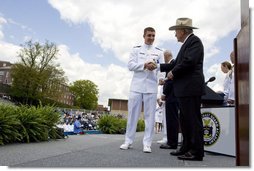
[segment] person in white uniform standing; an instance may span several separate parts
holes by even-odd
[[[151,153],[151,147],[154,130],[155,118],[156,106],[158,83],[159,78],[158,73],[160,71],[159,66],[160,63],[163,63],[163,51],[159,48],[152,46],[155,39],[155,29],[151,27],[148,27],[144,29],[143,39],[144,37],[144,44],[141,46],[137,46],[133,47],[132,51],[129,58],[128,67],[129,70],[134,72],[130,87],[130,90],[128,102],[128,118],[124,144],[120,145],[120,149],[125,150],[131,148],[135,137],[136,129],[138,120],[141,113],[142,105],[143,101],[144,107],[145,130],[143,140],[143,152],[147,153]]]
[[[232,64],[232,68],[229,74],[230,80],[229,86],[228,89],[228,97],[227,101],[228,105],[235,105],[235,83],[234,79],[235,81],[234,71],[235,55],[234,51],[232,51],[230,55],[230,58],[233,65]]]

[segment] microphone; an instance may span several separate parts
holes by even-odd
[[[210,77],[208,81],[205,82],[206,86],[208,83],[208,82],[212,82],[217,78],[213,77]]]

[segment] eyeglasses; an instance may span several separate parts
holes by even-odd
[[[155,34],[148,34],[147,37],[155,37]]]

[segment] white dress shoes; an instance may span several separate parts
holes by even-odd
[[[163,144],[167,143],[167,140],[163,139],[156,142],[159,144]]]
[[[125,150],[132,148],[132,145],[130,144],[125,143],[121,145],[120,148],[120,149]]]
[[[143,152],[146,153],[151,153],[152,151],[151,152],[151,147],[150,146],[146,146],[146,144],[143,148]]]
[[[120,148],[120,149],[125,150],[131,149],[132,148],[132,144],[125,143],[121,145]],[[150,146],[146,146],[146,144],[143,148],[143,152],[146,153],[151,153],[151,147]]]

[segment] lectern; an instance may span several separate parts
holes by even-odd
[[[224,102],[224,98],[222,96],[215,92],[210,88],[206,85],[205,89],[206,93],[206,94],[202,96],[201,101],[202,99],[202,105],[205,106],[222,106]]]
[[[206,84],[206,95],[202,96],[202,103],[201,112],[203,121],[204,133],[204,147],[205,151],[213,152],[231,156],[236,156],[235,147],[235,110],[234,106],[229,106],[224,103],[224,98],[220,95],[215,92],[210,88]]]

